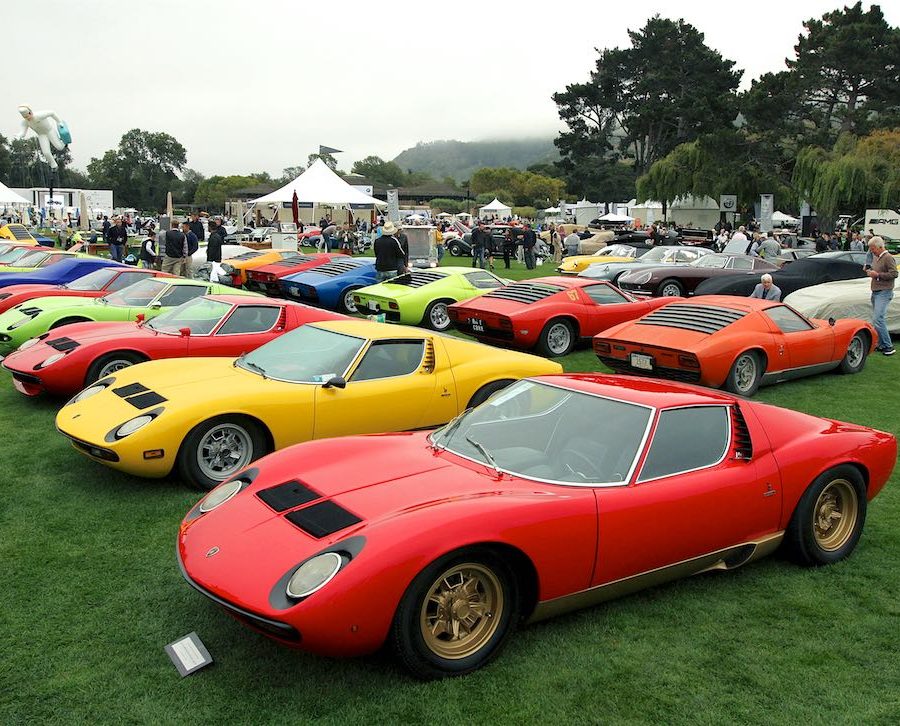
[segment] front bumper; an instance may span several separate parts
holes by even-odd
[[[57,424],[57,431],[70,440],[76,450],[92,459],[110,467],[128,474],[145,478],[162,478],[171,473],[177,451],[163,447],[142,446],[128,437],[111,444],[106,442],[100,443],[75,436]],[[144,459],[144,450],[163,448],[164,455],[160,458]]]

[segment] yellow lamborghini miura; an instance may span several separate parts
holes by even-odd
[[[304,441],[344,435],[428,428],[442,424],[519,378],[561,372],[561,365],[532,355],[494,348],[418,328],[404,328],[371,322],[347,320],[307,324],[239,358],[203,358],[150,361],[117,372],[78,393],[57,415],[56,426],[83,453],[114,468],[139,476],[164,477],[176,467],[183,478],[206,489],[220,483],[268,452]]]

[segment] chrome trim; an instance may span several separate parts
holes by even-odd
[[[773,383],[785,380],[789,380],[807,375],[813,375],[817,373],[823,373],[833,369],[840,365],[840,360],[788,368],[775,372],[765,372],[761,378],[761,383]]]
[[[785,531],[779,531],[755,540],[741,543],[712,552],[598,585],[570,594],[539,602],[526,622],[530,624],[573,610],[591,606],[635,592],[641,589],[688,576],[712,570],[724,570],[735,569],[765,556],[776,550],[784,537]],[[744,549],[752,547],[746,555],[731,563],[727,562],[730,555],[742,555]]]

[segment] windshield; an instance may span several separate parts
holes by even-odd
[[[725,268],[729,258],[717,255],[711,254],[702,257],[690,264],[696,267],[711,268]]]
[[[559,483],[592,484],[624,482],[629,479],[646,435],[653,411],[649,408],[527,380],[518,382],[495,394],[482,405],[469,411],[432,435],[434,445],[515,475]]]
[[[616,244],[614,245],[610,245],[596,252],[595,255],[600,256],[631,257],[635,257],[635,248],[626,245]]]
[[[192,335],[202,335],[209,334],[219,322],[232,308],[232,304],[201,297],[189,301],[167,312],[163,313],[146,323],[147,327],[160,332],[178,334],[184,328],[189,328]]]
[[[117,270],[112,268],[99,269],[85,275],[64,285],[68,290],[85,291],[97,291],[102,290],[107,283],[117,274]]]
[[[672,254],[671,248],[661,247],[655,247],[641,256],[641,262],[659,262],[667,260]]]
[[[137,306],[143,307],[148,305],[160,292],[166,288],[168,283],[153,279],[147,279],[136,283],[119,291],[107,295],[99,300],[109,305],[126,307]]]
[[[15,266],[26,267],[32,267],[36,266],[49,255],[46,251],[36,250],[23,255],[16,260]]]
[[[0,254],[0,263],[10,263],[19,259],[24,255],[33,251],[29,248],[25,247],[12,247],[2,254]]]
[[[302,383],[324,383],[336,376],[343,376],[365,343],[365,339],[338,333],[309,325],[305,325],[274,340],[237,360],[235,365],[261,375],[279,380]]]

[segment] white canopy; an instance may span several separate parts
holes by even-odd
[[[561,210],[559,207],[549,207],[543,210],[542,211],[546,214],[559,214]]]
[[[614,223],[626,223],[634,221],[634,218],[626,215],[616,214],[611,212],[606,214],[599,217],[599,220],[602,221]]]
[[[799,224],[800,220],[787,214],[783,213],[780,211],[775,211],[772,215],[772,222],[784,223],[793,224]]]
[[[319,158],[295,179],[279,189],[252,201],[256,203],[283,202],[291,203],[296,190],[299,203],[325,205],[344,205],[349,204],[386,206],[386,202],[377,199],[355,188],[343,180]]]
[[[501,202],[496,197],[492,202],[479,208],[479,216],[510,216],[512,211],[510,207]]]
[[[0,182],[0,203],[7,204],[30,204],[29,201]]]

